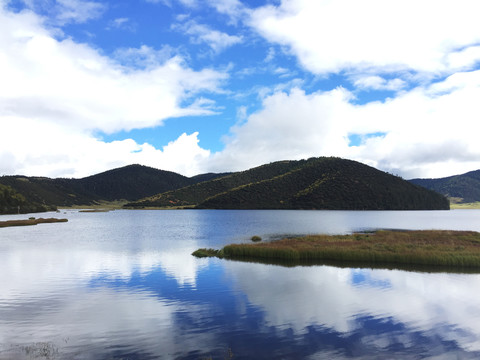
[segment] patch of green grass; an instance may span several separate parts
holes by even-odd
[[[215,250],[223,257],[233,259],[254,259],[292,261],[300,263],[318,261],[361,262],[372,264],[389,264],[464,267],[480,267],[480,233],[471,231],[438,231],[434,230],[422,231],[390,231],[382,230],[371,234],[359,233],[348,235],[312,235],[294,238],[289,238],[271,242],[252,244],[234,244],[225,246],[222,250]],[[216,256],[213,251],[211,256]]]

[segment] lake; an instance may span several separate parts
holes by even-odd
[[[345,268],[324,265],[288,267],[214,259],[197,259],[189,254],[201,247],[219,248],[232,242],[248,242],[251,236],[258,235],[267,240],[284,236],[317,233],[340,234],[381,228],[396,229],[444,229],[480,231],[480,210],[425,211],[218,211],[214,210],[138,211],[119,210],[106,213],[81,213],[75,210],[63,210],[59,213],[35,214],[30,216],[68,218],[70,222],[0,229],[0,359],[372,359],[480,359],[480,274],[391,270],[387,269]],[[24,219],[31,215],[0,216],[0,220]]]

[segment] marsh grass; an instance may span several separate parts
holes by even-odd
[[[4,227],[19,226],[27,226],[40,224],[45,223],[67,222],[68,222],[68,219],[48,218],[37,218],[39,219],[32,218],[34,219],[30,218],[26,220],[16,220],[0,221],[0,228]]]
[[[234,244],[225,246],[222,250],[222,257],[233,259],[247,259],[280,260],[300,263],[318,261],[358,262],[372,264],[389,264],[464,267],[480,267],[480,233],[469,231],[439,231],[435,230],[417,231],[405,231],[383,230],[372,233],[357,233],[350,235],[314,235],[284,239],[272,242],[252,244]]]

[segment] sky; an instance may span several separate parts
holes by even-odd
[[[0,175],[18,175],[79,178],[130,164],[140,164],[189,176],[209,172],[239,171],[275,161],[330,156],[352,159],[405,178],[449,176],[480,169],[480,2],[476,0],[140,0],[133,1],[41,0],[0,0]]]

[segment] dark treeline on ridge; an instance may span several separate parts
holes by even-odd
[[[313,209],[346,210],[412,210],[449,209],[449,202],[444,196],[399,178],[358,162],[337,158],[312,158],[307,160],[276,162],[193,185],[153,196],[125,205],[131,208],[184,206],[206,209]]]
[[[0,213],[17,213],[19,205],[21,212],[35,212],[25,210],[31,208],[30,204],[46,204],[48,209],[59,207],[79,206],[83,205],[87,206],[96,204],[103,201],[109,202],[119,200],[132,201],[159,193],[186,186],[202,181],[209,180],[224,174],[203,174],[189,178],[173,172],[160,170],[140,165],[131,165],[111,170],[80,179],[76,179],[16,176],[0,176],[0,184],[4,185],[22,197],[23,202],[12,207],[0,197]],[[15,200],[9,200],[10,203]]]
[[[56,210],[56,206],[43,204],[27,200],[22,194],[20,194],[11,187],[0,184],[0,214],[30,213],[37,212],[44,212],[54,210]]]
[[[130,165],[80,179],[75,179],[16,176],[0,176],[0,212],[8,213],[42,211],[58,207],[81,206],[90,206],[103,202],[128,201],[127,208],[180,208],[241,209],[327,209],[350,210],[388,210],[449,209],[448,200],[442,195],[358,162],[337,158],[312,158],[307,160],[275,162],[239,172],[218,174],[202,174],[189,178],[173,172],[165,171],[139,165]]]
[[[476,170],[464,174],[441,178],[435,179],[412,179],[411,182],[437,192],[446,196],[452,200],[452,202],[463,203],[467,203],[480,202],[480,170]]]

